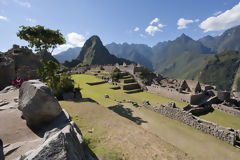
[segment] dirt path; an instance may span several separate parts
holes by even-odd
[[[129,120],[123,117],[119,116],[107,108],[106,108],[94,103],[85,102],[79,103],[71,102],[67,102],[63,101],[65,102],[61,102],[61,106],[67,110],[73,118],[75,122],[79,125],[84,137],[90,141],[90,146],[96,154],[100,159],[117,159],[117,158],[133,160],[147,160],[170,159],[190,159],[185,153],[181,151],[177,148],[161,139],[159,137],[144,129],[140,126],[135,124],[135,122]],[[89,133],[88,130],[93,130],[93,133]],[[134,118],[140,120],[136,117],[132,117]],[[111,154],[116,153],[115,156]]]

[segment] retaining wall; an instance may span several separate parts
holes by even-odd
[[[226,106],[221,104],[212,104],[212,106],[213,108],[221,111],[234,116],[240,117],[240,111],[231,107]]]
[[[204,120],[197,118],[199,117],[194,116],[189,112],[183,110],[179,108],[176,108],[175,105],[172,105],[172,102],[167,106],[160,105],[159,107],[153,106],[151,106],[147,101],[143,102],[143,106],[148,109],[154,111],[172,119],[176,120],[180,122],[188,125],[194,128],[202,131],[205,133],[209,134],[218,138],[232,145],[235,145],[236,143],[236,139],[239,138],[237,134],[237,131],[233,129],[220,126],[214,123]]]

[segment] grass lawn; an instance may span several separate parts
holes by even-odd
[[[95,103],[85,102],[60,101],[61,106],[70,114],[72,118],[79,127],[83,135],[85,141],[98,158],[104,160],[155,160],[160,159],[185,160],[192,159],[181,150],[165,141],[131,121],[123,117],[119,116],[106,107],[104,107]],[[94,129],[92,133],[90,133],[87,131]]]
[[[81,92],[84,98],[91,98],[96,101],[100,104],[107,107],[112,106],[117,104],[114,100],[131,100],[141,104],[143,100],[149,100],[152,105],[156,105],[157,106],[161,104],[166,105],[169,101],[173,101],[176,103],[177,107],[182,108],[188,104],[186,103],[172,100],[168,98],[153,94],[146,92],[142,92],[130,94],[126,94],[122,89],[117,90],[109,89],[114,86],[107,83],[99,85],[91,86],[90,86],[85,83],[90,82],[95,82],[102,81],[102,80],[90,75],[77,74],[79,75],[74,75],[71,77],[75,80],[75,85],[78,86],[79,84],[80,88],[82,88]],[[200,116],[200,118],[211,121],[220,125],[237,129],[240,129],[240,118],[226,114],[217,110],[212,111],[214,112],[204,115]],[[111,97],[109,99],[104,97],[105,93]]]
[[[199,118],[200,118],[216,123],[226,127],[232,127],[230,128],[240,129],[240,118],[238,117],[227,114],[218,110],[214,110],[213,112],[209,112],[208,114],[199,116]]]
[[[84,98],[91,98],[96,101],[100,104],[107,107],[110,106],[114,105],[117,103],[113,100],[131,100],[141,104],[143,100],[149,100],[151,104],[156,105],[164,104],[164,105],[168,104],[169,101],[174,101],[178,107],[182,108],[182,107],[186,106],[186,103],[172,100],[168,98],[163,97],[153,94],[145,92],[141,92],[132,94],[127,94],[122,90],[114,90],[109,88],[114,87],[114,86],[107,83],[105,84],[90,86],[85,83],[90,82],[94,82],[103,81],[91,75],[86,75],[80,74],[82,75],[74,75],[71,77],[75,80],[75,85],[78,86],[79,85],[82,90],[81,91],[82,94]],[[111,97],[108,99],[104,98],[105,93]]]

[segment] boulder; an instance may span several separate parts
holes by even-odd
[[[105,94],[104,97],[105,98],[109,98],[109,95]]]
[[[23,83],[19,91],[19,104],[18,109],[23,112],[22,113],[22,117],[26,120],[28,125],[34,127],[38,127],[42,125],[44,123],[48,123],[61,113],[61,108],[57,100],[46,85],[38,80],[31,80]]]
[[[176,104],[173,102],[168,102],[168,106],[172,108],[176,108]]]
[[[3,147],[3,143],[1,139],[0,140],[0,160],[4,160]]]
[[[46,159],[51,160],[59,159],[64,160],[93,160],[93,159],[89,153],[88,149],[84,146],[84,143],[83,138],[79,129],[73,121],[70,121],[64,128],[60,129],[56,128],[52,130],[45,133],[44,137],[45,141],[39,146],[35,149],[31,150],[17,158],[16,160],[27,160],[31,159],[38,160]]]

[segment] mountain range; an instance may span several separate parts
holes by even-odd
[[[118,58],[114,55],[110,54],[106,47],[102,44],[102,42],[98,36],[94,35],[87,40],[81,50],[76,59],[73,59],[71,62],[67,61],[64,62],[64,65],[68,67],[74,67],[77,65],[99,65],[114,64],[118,63],[121,64],[125,63],[127,64],[134,63],[134,62],[122,58]]]
[[[198,79],[202,82],[207,83],[212,83],[210,81],[206,81],[207,75],[202,72],[208,72],[206,65],[212,64],[212,57],[217,54],[227,54],[229,50],[233,50],[240,51],[240,26],[236,26],[227,30],[220,35],[215,37],[209,36],[204,37],[198,40],[195,40],[184,34],[172,41],[160,42],[152,47],[150,47],[144,44],[130,44],[126,43],[120,44],[113,43],[109,44],[104,47],[101,42],[100,47],[98,46],[91,48],[89,42],[84,43],[91,49],[83,50],[83,48],[75,61],[77,64],[80,61],[86,64],[94,64],[98,63],[103,64],[103,63],[100,57],[106,57],[106,61],[104,63],[112,61],[111,59],[114,59],[111,64],[113,64],[117,61],[116,58],[111,58],[110,53],[120,58],[124,58],[141,64],[147,67],[153,71],[157,72],[171,78],[186,79]],[[100,50],[102,52],[99,57],[94,59],[93,56],[98,54],[86,54],[86,52],[96,53],[96,50]],[[229,89],[231,85],[220,85],[219,84],[220,88]],[[230,81],[233,84],[234,79],[234,74]],[[218,68],[222,65],[217,64]],[[222,63],[228,63],[228,61],[224,62]],[[224,70],[220,71],[224,73]]]
[[[78,55],[81,49],[81,47],[77,47],[73,48],[70,48],[65,51],[58,53],[60,54],[54,55],[52,56],[57,59],[60,63],[62,63],[67,60],[67,61],[71,61],[71,60],[76,58]]]

